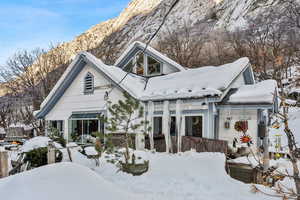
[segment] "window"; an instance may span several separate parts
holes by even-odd
[[[92,74],[91,73],[87,73],[87,74],[84,79],[84,93],[89,94],[89,93],[93,93],[94,89],[94,78]]]
[[[134,67],[133,63],[134,65],[133,60],[132,58],[126,65],[124,68],[124,71],[129,72],[134,72]]]
[[[187,136],[202,137],[203,135],[203,120],[202,116],[188,116],[186,117],[185,118],[185,128],[186,134]]]
[[[153,133],[154,135],[158,135],[162,134],[162,117],[154,117],[153,122],[154,122],[153,129]]]
[[[148,57],[147,61],[148,59],[147,65],[148,63],[148,75],[160,75],[161,73],[161,63],[156,60],[153,58],[149,56]]]
[[[144,55],[142,53],[138,53],[136,56],[136,74],[140,75],[144,75]]]
[[[131,72],[141,76],[150,76],[161,75],[162,73],[162,64],[151,56],[144,55],[140,50],[138,53],[136,53],[134,57],[125,65],[124,70],[124,71],[129,72]]]

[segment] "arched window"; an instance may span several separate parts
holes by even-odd
[[[84,93],[87,94],[93,93],[94,89],[94,76],[89,72],[88,72],[84,79]]]

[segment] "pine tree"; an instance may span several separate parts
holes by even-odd
[[[128,165],[130,158],[129,148],[133,147],[132,137],[131,139],[130,133],[136,133],[139,131],[143,131],[144,135],[152,129],[148,126],[149,122],[147,121],[141,120],[144,115],[144,110],[143,106],[141,106],[139,101],[131,97],[128,93],[123,93],[125,100],[119,100],[117,104],[110,105],[112,104],[109,101],[109,107],[108,109],[111,116],[110,118],[105,118],[104,121],[106,122],[107,126],[106,125],[107,130],[113,133],[124,133],[124,139],[125,153],[124,151],[125,163]]]

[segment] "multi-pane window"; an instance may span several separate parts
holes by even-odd
[[[150,76],[161,75],[162,73],[162,64],[158,61],[151,57],[152,56],[145,55],[141,52],[139,52],[125,65],[124,70],[125,71],[134,73],[138,75],[145,76]]]
[[[93,93],[94,89],[94,78],[92,74],[91,73],[87,73],[87,74],[84,79],[84,93]]]
[[[147,61],[148,67],[148,75],[160,75],[161,73],[161,63],[157,61],[153,58],[149,56],[148,57],[148,63]]]

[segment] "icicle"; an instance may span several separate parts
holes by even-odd
[[[163,112],[163,132],[165,137],[166,147],[166,152],[169,153],[170,151],[171,140],[170,133],[170,118],[169,105],[169,101],[164,101]]]
[[[153,119],[154,108],[154,104],[151,100],[148,104],[148,120],[150,124],[151,127],[152,125],[152,128],[150,132],[149,133],[150,146],[150,150],[153,150],[154,148],[154,142],[153,133],[154,129],[153,124],[154,126]]]
[[[178,147],[177,151],[179,152],[183,151],[181,150],[182,142],[181,121],[182,121],[181,110],[181,106],[182,102],[181,100],[177,100],[176,103],[176,121],[177,137],[177,147]]]

